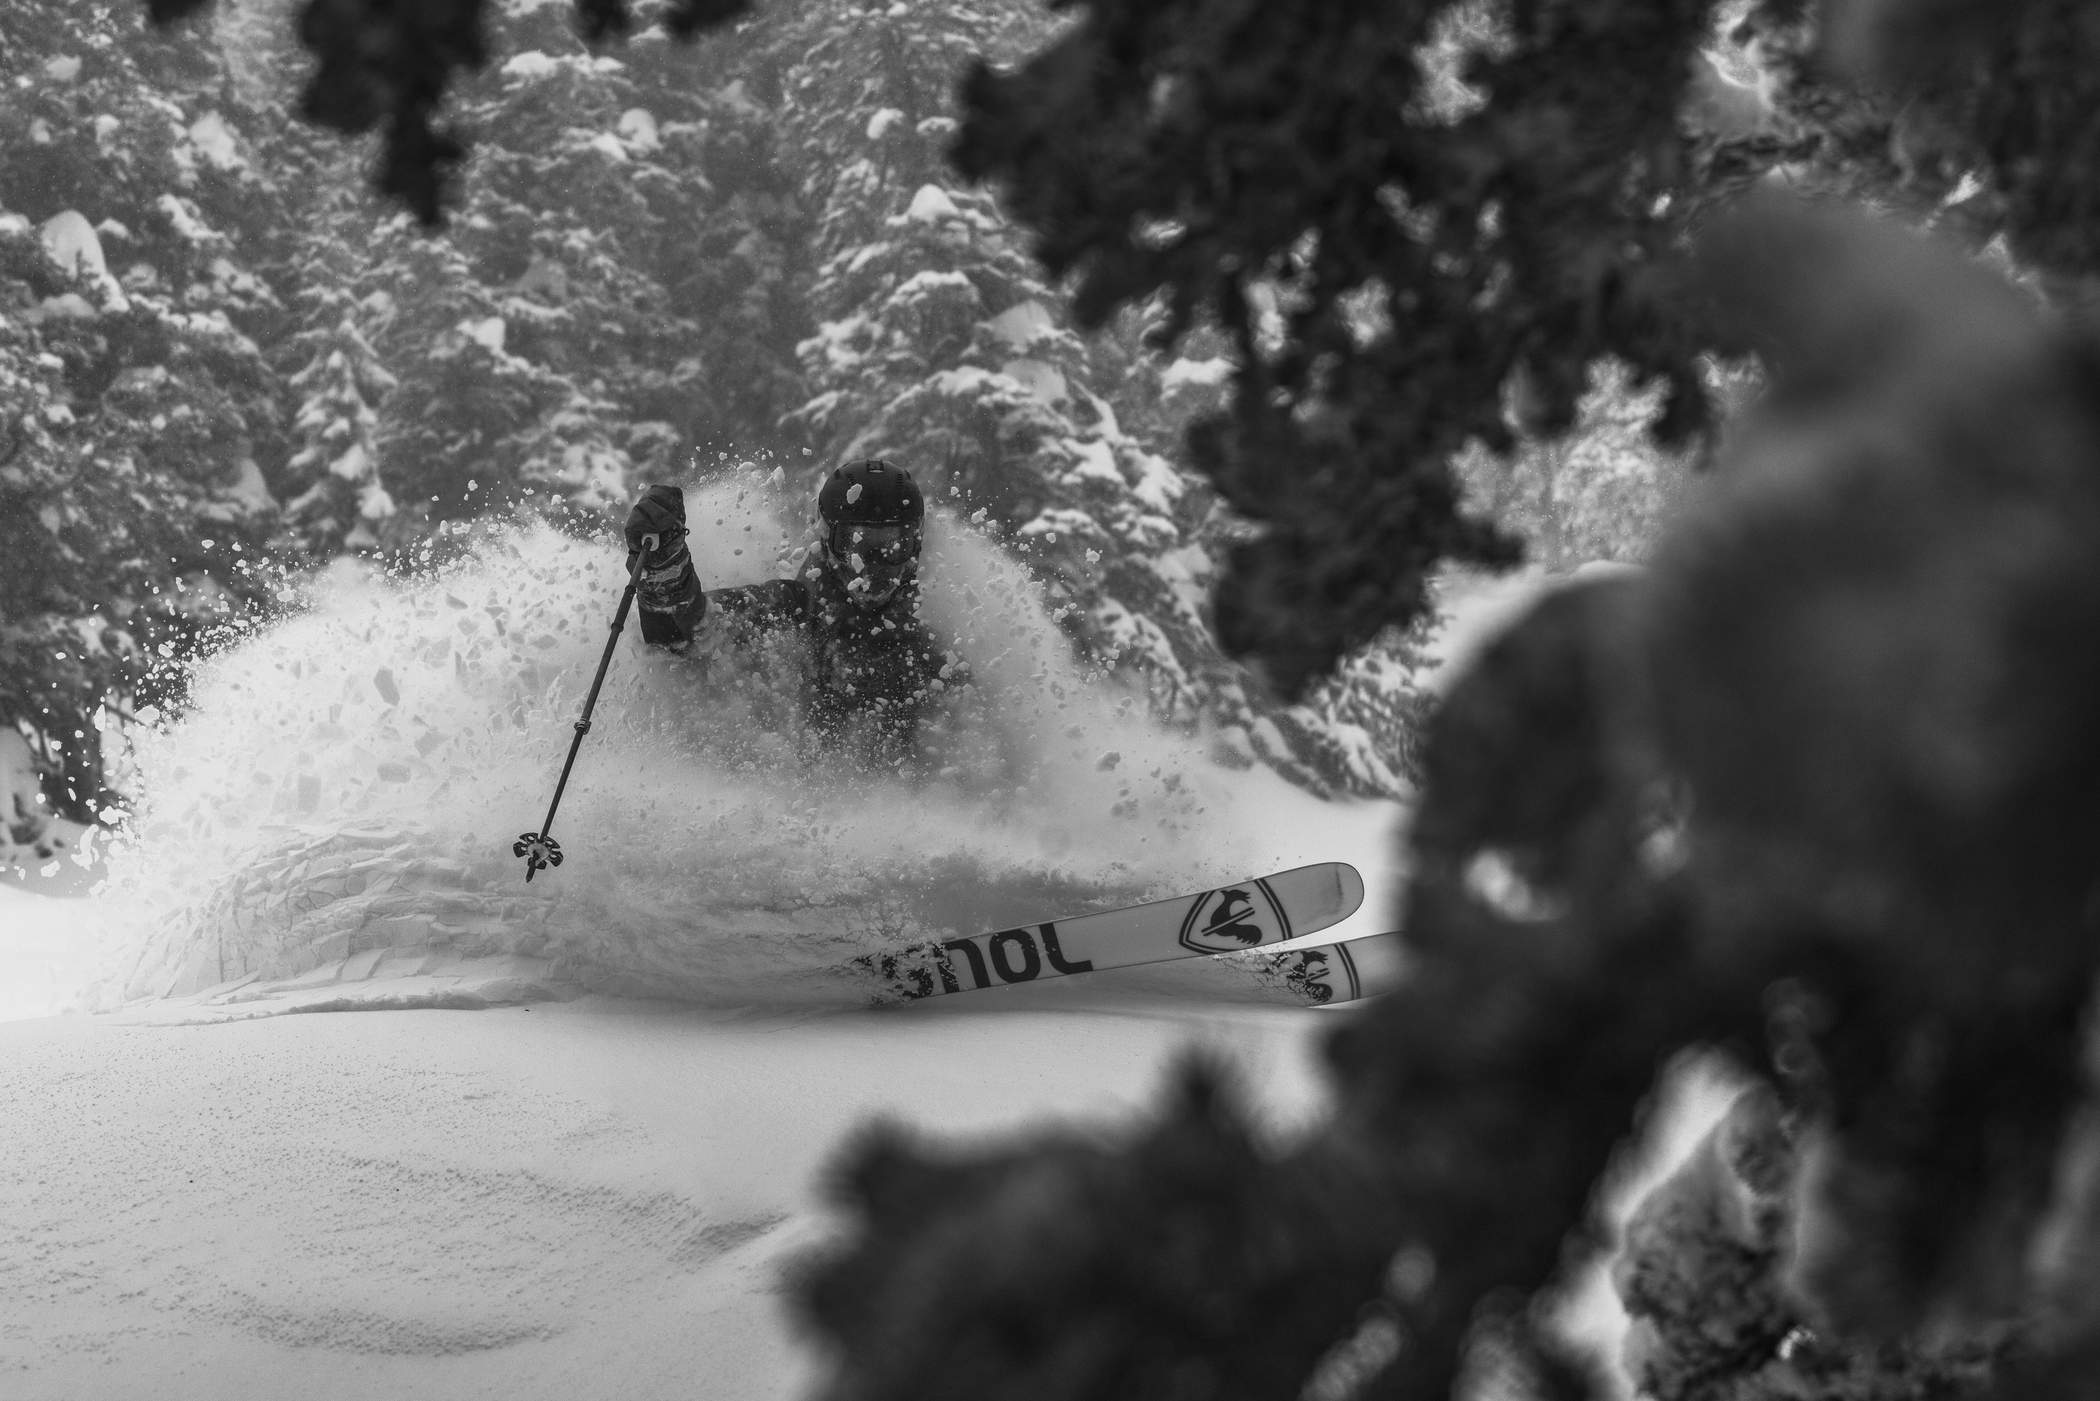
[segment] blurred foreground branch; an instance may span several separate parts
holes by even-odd
[[[1666,1059],[1686,1047],[1723,1045],[1772,1085],[1739,1132],[1762,1145],[1705,1168],[1674,1228],[1650,1212],[1623,1280],[1648,1329],[1637,1363],[1657,1396],[2059,1396],[2100,1329],[2100,1223],[2082,1058],[2100,922],[2100,383],[2093,346],[2050,325],[1999,278],[1892,229],[1837,215],[1758,205],[1716,228],[1699,265],[1730,333],[1760,345],[1775,373],[1771,396],[1735,446],[1725,486],[1673,533],[1650,571],[1595,577],[1551,596],[1479,656],[1434,720],[1407,857],[1414,980],[1330,1039],[1338,1112],[1307,1140],[1261,1155],[1226,1097],[1193,1095],[1127,1145],[1000,1150],[957,1161],[889,1139],[847,1168],[854,1230],[801,1294],[810,1323],[842,1351],[834,1401],[913,1395],[1294,1397],[1367,1309],[1387,1321],[1393,1346],[1353,1393],[1430,1401],[1493,1378],[1502,1395],[1591,1395],[1534,1311],[1568,1248],[1596,1235],[1590,1195]],[[1769,1213],[1723,1229],[1716,1205],[1732,1172]]]
[[[300,95],[300,117],[347,136],[381,135],[380,155],[372,177],[377,192],[406,206],[424,226],[435,227],[444,221],[447,180],[468,152],[468,136],[442,120],[447,94],[462,75],[480,70],[488,62],[487,9],[492,0],[420,0],[408,5],[386,0],[303,0],[297,19],[298,40],[316,58],[315,72]],[[749,13],[751,0],[671,0],[662,7],[665,30],[683,40]],[[630,0],[575,0],[578,32],[593,45],[626,36],[634,26]],[[158,24],[172,23],[207,9],[213,0],[147,0],[148,15]]]

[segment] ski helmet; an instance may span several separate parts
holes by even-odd
[[[819,492],[818,511],[828,527],[834,530],[842,524],[922,526],[924,509],[922,493],[908,472],[881,459],[860,459],[837,468]]]
[[[825,563],[853,603],[866,608],[884,608],[916,576],[924,511],[923,496],[908,472],[879,459],[864,459],[845,464],[834,472],[819,493],[818,508],[826,526]]]

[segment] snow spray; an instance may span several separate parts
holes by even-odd
[[[599,991],[725,1003],[837,1001],[849,991],[808,976],[874,947],[1067,915],[1233,879],[1272,863],[1255,808],[1269,789],[1210,762],[1195,741],[1158,731],[1120,690],[1076,661],[1024,568],[965,524],[937,511],[929,518],[921,610],[971,664],[977,695],[948,776],[917,782],[796,756],[763,723],[761,700],[719,694],[692,663],[623,640],[606,679],[596,727],[564,800],[568,859],[557,879],[521,886],[509,845],[534,818],[604,644],[604,621],[625,583],[621,544],[532,525],[475,530],[456,559],[399,577],[344,560],[306,582],[306,607],[199,665],[186,716],[139,743],[140,805],[113,865],[114,939],[99,1002],[193,992],[248,975],[281,979],[356,957],[520,955],[553,962],[572,984]],[[690,542],[707,587],[792,573],[809,534],[756,478],[689,493]]]

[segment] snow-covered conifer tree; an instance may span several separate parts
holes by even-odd
[[[1591,386],[1578,403],[1576,422],[1564,436],[1527,440],[1505,458],[1474,445],[1455,464],[1468,496],[1491,519],[1528,539],[1532,559],[1549,570],[1563,571],[1593,560],[1642,561],[1684,489],[1690,452],[1660,447],[1648,432],[1662,398],[1657,390],[1635,391],[1621,365],[1606,361],[1593,372]]]
[[[1165,391],[1173,370],[1142,351],[1135,322],[1089,341],[1072,330],[1062,304],[991,195],[955,179],[945,162],[958,57],[1000,49],[1046,31],[1026,8],[917,3],[875,14],[816,6],[795,17],[786,111],[820,259],[810,301],[818,329],[801,347],[811,397],[796,415],[827,462],[890,453],[922,475],[934,499],[958,507],[1037,570],[1053,612],[1091,661],[1123,677],[1166,721],[1218,730],[1230,753],[1271,763],[1305,781],[1390,792],[1379,767],[1342,761],[1361,736],[1335,739],[1331,711],[1289,711],[1250,688],[1245,673],[1219,653],[1206,622],[1205,586],[1212,572],[1203,532],[1215,502],[1166,455],[1179,421]],[[1208,402],[1218,381],[1195,378],[1189,400]],[[1125,428],[1125,407],[1152,432]]]
[[[323,555],[379,543],[379,531],[395,513],[394,501],[380,478],[379,405],[399,381],[386,368],[362,328],[363,308],[347,286],[348,280],[322,276],[307,283],[297,294],[304,327],[291,338],[292,357],[300,362],[286,383],[298,399],[292,425],[293,448],[286,465],[287,474],[307,485],[285,505],[292,529],[306,550]],[[339,244],[307,267],[316,272],[344,269],[350,250]]]
[[[131,7],[75,0],[61,5],[11,8],[0,20],[0,71],[10,98],[0,117],[0,524],[0,715],[31,741],[57,813],[90,822],[106,808],[98,726],[110,707],[159,700],[177,674],[155,663],[180,656],[254,591],[248,568],[277,511],[255,459],[276,433],[276,391],[250,332],[270,322],[277,300],[244,259],[231,214],[244,208],[268,217],[275,191],[255,170],[216,50],[193,30],[148,37],[143,15]]]
[[[297,367],[305,397],[300,421],[341,437],[376,386],[392,381],[363,454],[313,445],[300,460],[300,502],[315,505],[347,490],[381,510],[359,509],[368,533],[389,511],[401,513],[377,538],[404,543],[431,521],[468,518],[531,500],[546,510],[603,513],[628,497],[633,482],[674,476],[697,441],[758,437],[789,404],[787,342],[777,329],[787,256],[763,223],[780,212],[768,200],[762,110],[744,91],[699,82],[658,30],[647,29],[619,49],[594,53],[558,8],[517,4],[493,14],[501,62],[457,91],[458,117],[478,138],[454,217],[439,238],[395,213],[357,201],[329,217],[333,244],[358,250],[345,272],[311,288]]]

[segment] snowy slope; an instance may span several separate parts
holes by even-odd
[[[74,1002],[90,971],[90,940],[83,915],[90,907],[87,901],[47,897],[0,881],[0,1022],[50,1014]]]
[[[525,1008],[286,1017],[207,1027],[140,1027],[87,1016],[0,1025],[0,1237],[15,1244],[0,1254],[0,1392],[16,1401],[433,1398],[785,1398],[807,1394],[811,1370],[779,1305],[780,1272],[825,1229],[815,1184],[843,1134],[873,1114],[897,1114],[929,1130],[975,1135],[1068,1116],[1107,1126],[1150,1101],[1166,1057],[1190,1041],[1217,1044],[1284,1123],[1317,1108],[1308,1032],[1326,1014],[1096,998],[1042,1007],[923,1004],[880,1012],[738,1012],[597,1000]]]

